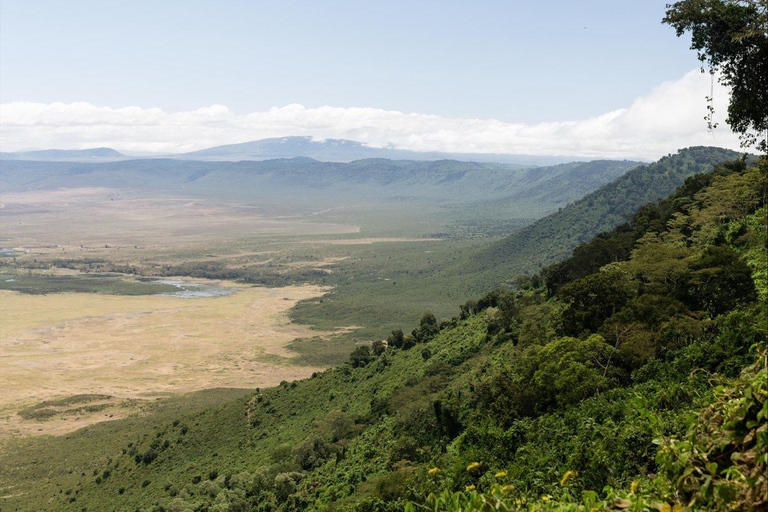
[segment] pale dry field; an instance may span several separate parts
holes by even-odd
[[[58,249],[102,248],[106,245],[154,247],[207,247],[220,245],[221,240],[234,240],[246,237],[274,236],[333,235],[359,233],[359,226],[337,223],[307,222],[294,215],[268,215],[261,209],[253,206],[223,204],[202,200],[173,197],[158,198],[131,196],[119,191],[102,188],[77,188],[73,189],[33,191],[3,194],[0,200],[0,233],[13,247],[40,248],[58,244]]]
[[[439,238],[417,238],[395,237],[365,237],[361,238],[340,239],[320,240],[302,240],[301,243],[308,244],[342,245],[368,245],[378,243],[388,243],[411,242],[419,243],[426,242],[431,242],[435,241],[439,242],[443,240]]]
[[[304,378],[321,368],[292,365],[293,354],[285,346],[296,338],[316,336],[317,332],[290,322],[286,314],[298,301],[322,295],[326,290],[316,286],[294,286],[270,289],[225,283],[238,290],[233,295],[215,298],[185,299],[169,296],[125,296],[70,293],[45,295],[27,295],[0,290],[0,373],[2,384],[0,399],[0,437],[39,433],[62,433],[95,422],[136,412],[125,400],[154,398],[170,393],[186,392],[215,387],[255,388],[276,385],[282,381]],[[87,393],[115,396],[111,407],[93,414],[62,415],[43,421],[23,420],[15,413],[46,400]]]

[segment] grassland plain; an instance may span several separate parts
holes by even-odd
[[[292,361],[297,354],[286,347],[295,339],[316,336],[318,332],[291,322],[286,314],[298,301],[321,296],[327,289],[310,285],[267,288],[224,283],[237,291],[229,296],[186,300],[171,296],[108,295],[85,293],[62,293],[45,295],[0,291],[0,372],[3,376],[3,393],[0,402],[0,431],[5,437],[25,433],[61,433],[107,418],[121,417],[133,411],[137,401],[214,387],[263,387],[308,376],[322,367],[296,364]],[[18,416],[17,412],[49,400],[94,393],[103,395],[100,410],[61,410],[61,414]]]
[[[93,189],[19,192],[3,196],[5,210],[14,214],[0,218],[0,226],[10,246],[24,249],[13,258],[3,258],[4,271],[24,274],[30,270],[48,273],[64,268],[92,274],[114,272],[149,277],[187,276],[220,279],[233,279],[258,285],[277,286],[306,283],[335,287],[328,297],[308,302],[291,314],[294,320],[324,328],[349,325],[361,326],[354,337],[368,340],[386,335],[392,327],[414,321],[412,311],[430,308],[439,316],[447,316],[457,302],[463,301],[474,293],[461,278],[438,279],[438,271],[446,265],[458,261],[486,239],[463,230],[452,230],[450,216],[434,205],[348,205],[304,212],[269,206],[220,205],[206,200],[156,199],[111,190]],[[106,279],[63,282],[25,275],[10,283],[0,283],[0,288],[21,289],[25,283],[50,291],[66,286],[107,292]],[[336,353],[335,363],[342,361],[354,340],[350,334]],[[138,293],[143,285],[123,280],[124,288],[135,287]]]
[[[476,292],[465,280],[439,277],[439,269],[463,257],[483,242],[485,230],[475,217],[466,217],[437,201],[425,203],[406,198],[322,206],[306,198],[293,204],[240,204],[208,197],[159,196],[137,189],[83,186],[79,188],[19,190],[4,192],[0,228],[9,251],[4,252],[1,289],[38,293],[37,297],[2,291],[7,326],[23,328],[1,335],[8,374],[13,383],[2,405],[5,434],[65,432],[100,420],[120,418],[146,409],[147,399],[214,386],[263,386],[294,379],[343,361],[356,343],[384,337],[391,328],[416,323],[413,312],[429,308],[439,316],[449,316],[455,307]],[[316,291],[280,302],[279,340],[272,344],[262,336],[250,344],[241,339],[256,330],[270,334],[271,302],[251,297],[258,289],[241,286],[236,296],[179,305],[178,299],[145,295],[170,290],[153,278],[178,276],[235,280],[241,283],[271,286],[276,294],[309,282]],[[19,311],[23,309],[43,323],[21,326]],[[598,172],[619,173],[633,164],[624,162]],[[508,222],[522,225],[533,220],[512,215]],[[248,310],[237,302],[247,299],[259,304]],[[546,173],[532,173],[527,179],[537,184]],[[212,304],[228,309],[230,316],[222,315]],[[217,368],[200,362],[209,359],[219,361]],[[217,335],[227,338],[222,343],[211,342]],[[537,213],[552,207],[538,205]],[[288,328],[289,320],[302,325]]]

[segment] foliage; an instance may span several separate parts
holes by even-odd
[[[739,378],[731,382],[725,381],[714,389],[716,400],[709,406],[697,413],[697,420],[682,439],[662,438],[655,441],[661,445],[657,458],[659,465],[689,506],[709,510],[733,509],[744,510],[762,510],[768,503],[768,373],[766,369],[766,353],[763,347],[755,363],[744,370]]]
[[[596,236],[626,223],[627,218],[649,202],[653,202],[672,193],[690,177],[696,174],[710,171],[714,165],[738,158],[737,153],[719,148],[705,147],[692,147],[667,156],[654,163],[633,169],[614,181],[605,185],[557,211],[521,229],[476,253],[456,270],[457,274],[472,272],[480,274],[477,279],[488,283],[486,288],[492,288],[503,282],[509,282],[519,274],[537,272],[543,267],[557,263],[569,256],[572,250]],[[624,257],[632,242],[630,235],[625,235],[624,241],[612,240],[611,247],[605,247],[603,256],[595,263],[590,262],[582,272],[590,273],[617,257]],[[590,252],[595,253],[599,243],[595,244]],[[657,209],[656,205],[649,205],[650,210]],[[639,226],[641,231],[647,226]]]
[[[710,74],[719,73],[718,79],[731,89],[727,120],[733,131],[742,135],[742,144],[746,146],[754,144],[759,140],[758,148],[764,152],[768,151],[768,141],[765,137],[768,126],[768,17],[768,3],[764,0],[682,0],[669,5],[663,22],[672,26],[680,36],[687,32],[691,32],[692,40],[691,48],[698,52],[699,59],[709,67]],[[712,128],[711,109],[708,119]]]

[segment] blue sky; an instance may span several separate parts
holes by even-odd
[[[222,103],[239,114],[297,102],[305,106],[369,107],[454,117],[480,117],[528,123],[579,119],[627,106],[632,100],[664,81],[676,79],[698,64],[685,39],[676,38],[671,28],[660,24],[666,0],[540,1],[221,1],[70,1],[2,0],[0,11],[0,101],[65,102],[86,101],[96,105],[158,107],[168,111],[186,110]]]
[[[661,24],[667,0],[435,1],[185,0],[79,1],[0,0],[0,148],[4,151],[44,148],[76,149],[105,146],[135,154],[166,154],[271,137],[294,135],[357,140],[370,145],[425,151],[572,156],[582,158],[656,158],[686,146],[707,144],[738,148],[738,142],[723,121],[729,91],[714,84],[717,133],[709,133],[703,120],[712,79],[698,72],[699,63],[687,37],[677,38],[671,28]]]

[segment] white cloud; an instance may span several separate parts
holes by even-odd
[[[451,118],[370,108],[306,107],[294,104],[244,115],[235,114],[221,104],[195,110],[169,113],[157,108],[126,107],[122,108],[99,107],[88,103],[51,103],[13,102],[0,104],[0,146],[3,151],[43,148],[77,149],[106,146],[130,153],[174,153],[270,137],[309,135],[319,139],[340,138],[356,140],[378,147],[386,146],[421,151],[572,156],[586,158],[635,158],[654,159],[683,147],[695,145],[714,145],[738,149],[738,139],[722,121],[714,134],[707,132],[705,121],[705,96],[710,94],[710,76],[694,70],[675,81],[663,83],[628,107],[585,120],[530,124],[510,123],[492,119]],[[728,97],[728,90],[715,82],[714,98],[717,117],[724,118]]]

